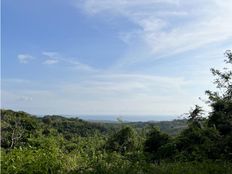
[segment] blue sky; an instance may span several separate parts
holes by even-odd
[[[211,75],[209,71],[210,67],[223,67],[223,51],[232,48],[232,1],[228,0],[132,0],[119,0],[115,1],[107,0],[42,0],[38,1],[24,0],[2,0],[2,36],[1,107],[17,110],[23,110],[35,114],[86,114],[143,115],[180,115],[187,112],[195,104],[205,105],[197,98],[204,97],[204,90],[213,88]]]

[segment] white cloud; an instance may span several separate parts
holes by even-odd
[[[49,58],[43,62],[45,63],[43,64],[55,64],[59,62],[60,63],[65,66],[68,66],[73,68],[77,70],[92,72],[92,71],[96,71],[97,70],[92,67],[86,64],[82,63],[77,60],[75,59],[77,58],[68,58],[64,56],[63,56],[57,52],[42,52],[42,56],[43,55],[47,57]]]
[[[89,71],[94,71],[96,70],[92,67],[86,64],[79,62],[79,61],[67,58],[60,58],[60,61],[61,59],[64,63],[68,63],[67,64],[72,66],[76,69],[78,70]]]
[[[56,64],[60,63],[63,67],[63,68],[67,67],[81,71],[90,72],[96,72],[97,70],[89,65],[80,62],[74,58],[69,58],[61,55],[60,53],[56,52],[45,51],[41,53],[44,56],[45,60],[41,63],[49,65]],[[25,64],[34,59],[35,59],[32,55],[26,54],[19,54],[17,57],[20,63],[24,63]]]
[[[137,25],[137,28],[131,28],[130,32],[121,31],[118,36],[127,43],[130,43],[130,39],[133,39],[133,42],[140,43],[139,45],[132,44],[134,55],[130,53],[124,56],[121,61],[129,64],[137,62],[145,61],[148,59],[155,59],[196,49],[216,43],[222,43],[232,40],[232,23],[230,21],[232,17],[232,1],[228,0],[223,1],[219,0],[198,0],[194,1],[178,0],[134,0],[136,1],[122,0],[113,1],[105,0],[86,0],[82,2],[82,7],[79,3],[79,7],[81,7],[89,14],[94,15],[101,13],[107,15],[115,16],[119,15],[127,18],[132,22]],[[144,56],[137,57],[136,55],[141,54],[143,51]],[[141,49],[141,45],[146,48]]]
[[[18,57],[19,62],[25,64],[34,59],[34,57],[28,54],[18,54],[17,59]]]
[[[59,61],[55,59],[48,59],[46,60],[42,63],[47,64],[49,65],[58,63]]]
[[[55,52],[51,52],[45,51],[46,52],[42,52],[42,55],[46,56],[50,58],[55,58],[59,57],[59,53]]]
[[[153,6],[157,5],[158,4],[168,4],[177,5],[179,4],[179,0],[132,0],[134,1],[128,0],[119,0],[115,1],[107,0],[83,0],[83,5],[86,11],[91,14],[95,14],[103,11],[115,12],[125,14],[133,8],[141,8],[144,10],[148,10]],[[79,1],[75,4],[78,6],[80,6],[80,1]]]
[[[59,58],[59,54],[56,52],[42,52],[42,55],[46,57],[46,59],[43,63],[43,64],[52,65],[50,64],[55,64],[59,63],[58,56]]]

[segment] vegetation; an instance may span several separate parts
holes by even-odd
[[[76,118],[67,118],[59,116],[45,116],[41,118],[34,116],[24,112],[15,112],[11,110],[1,110],[1,173],[6,174],[18,174],[35,173],[39,174],[50,173],[66,173],[73,174],[77,173],[90,174],[113,174],[117,173],[134,174],[178,174],[182,173],[189,174],[217,174],[219,173],[228,174],[232,173],[232,73],[231,69],[232,59],[232,54],[229,50],[225,53],[227,66],[223,71],[212,69],[212,73],[216,78],[214,82],[219,91],[206,91],[208,98],[207,102],[212,110],[207,114],[203,114],[203,110],[199,105],[189,112],[187,119],[181,120],[175,120],[172,122],[150,123],[122,123],[118,124],[102,123],[92,123]]]

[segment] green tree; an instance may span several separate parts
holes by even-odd
[[[216,77],[214,82],[219,91],[213,92],[208,90],[206,93],[209,99],[208,103],[212,110],[209,114],[208,120],[203,117],[203,112],[202,108],[196,105],[194,109],[190,111],[188,118],[188,128],[181,132],[181,134],[177,137],[176,142],[179,153],[181,158],[187,160],[199,160],[209,158],[213,159],[226,158],[231,158],[232,150],[232,113],[232,73],[231,69],[232,59],[232,55],[231,51],[226,51],[225,55],[227,59],[225,61],[228,66],[221,70],[211,69],[212,74]]]
[[[156,160],[160,159],[161,156],[164,156],[162,152],[164,152],[163,150],[165,147],[165,145],[168,149],[167,144],[171,142],[171,138],[166,134],[160,132],[157,128],[154,127],[153,126],[147,134],[146,139],[144,145],[144,150],[152,160]]]
[[[188,125],[191,126],[197,127],[201,128],[203,125],[204,118],[203,117],[203,112],[204,112],[202,108],[203,107],[201,107],[197,105],[196,104],[194,109],[190,109],[192,110],[188,113]]]
[[[216,77],[214,82],[218,90],[214,92],[210,91],[205,91],[208,96],[209,100],[208,102],[212,109],[212,112],[209,113],[209,117],[208,124],[209,127],[214,127],[219,131],[221,136],[221,140],[219,145],[221,148],[221,155],[226,158],[232,160],[232,52],[228,50],[228,51],[224,52],[226,57],[225,62],[227,66],[223,70],[211,69],[212,74]]]
[[[132,128],[128,126],[126,126],[116,133],[111,136],[106,143],[106,149],[110,151],[116,151],[123,154],[123,153],[132,151],[136,149],[138,145],[138,140],[136,131]]]
[[[215,82],[217,89],[218,87],[218,91],[214,92],[208,90],[206,93],[208,95],[209,101],[208,101],[212,109],[212,111],[209,115],[209,123],[208,121],[209,126],[213,127],[214,126],[219,130],[222,135],[231,134],[232,130],[232,70],[231,72],[232,64],[232,52],[228,50],[225,53],[226,58],[225,61],[228,66],[222,70],[218,70],[213,68],[211,70],[212,74],[216,77],[215,78],[214,84]]]
[[[1,110],[1,131],[2,135],[1,142],[1,146],[5,148],[13,148],[13,147],[25,144],[27,142],[27,138],[31,136],[32,134],[36,134],[36,132],[39,126],[39,122],[36,119],[36,118],[24,112],[15,112],[11,110]]]

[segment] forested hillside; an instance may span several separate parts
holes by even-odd
[[[160,121],[162,122],[133,122],[125,123],[121,122],[109,123],[102,123],[90,122],[77,118],[67,118],[62,116],[54,115],[48,115],[41,117],[34,116],[24,112],[16,112],[11,110],[7,110],[1,109],[2,140],[1,138],[2,147],[7,148],[12,147],[10,148],[21,146],[19,145],[27,143],[22,140],[26,140],[28,135],[39,135],[40,133],[45,136],[51,135],[64,137],[64,139],[69,140],[75,137],[87,137],[95,135],[103,135],[107,136],[112,134],[116,132],[123,127],[129,126],[133,128],[140,134],[149,127],[155,127],[168,134],[173,136],[182,130],[187,127],[187,120]]]
[[[52,116],[36,117],[24,112],[16,112],[9,110],[1,110],[1,173],[5,174],[12,173],[57,173],[79,173],[114,174],[118,173],[133,174],[178,174],[182,173],[189,174],[228,174],[232,173],[232,83],[232,73],[231,69],[232,59],[232,53],[227,50],[225,63],[229,66],[222,71],[214,69],[211,70],[215,78],[215,84],[219,91],[206,91],[208,98],[207,102],[211,108],[210,113],[203,112],[202,108],[196,105],[187,115],[185,120],[176,120],[172,122],[148,123],[120,123],[115,124],[105,123],[92,123],[76,118],[66,118],[59,116]]]

